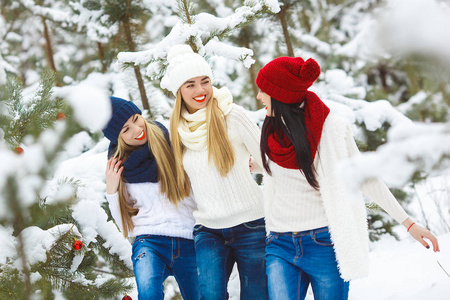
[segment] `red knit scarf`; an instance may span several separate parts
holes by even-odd
[[[330,111],[330,110],[314,92],[307,91],[304,102],[305,116],[305,122],[308,134],[307,138],[309,142],[312,159],[314,162],[314,160],[320,140],[324,122]],[[279,135],[274,131],[267,137],[267,142],[269,150],[268,155],[270,159],[282,167],[290,169],[299,169],[302,167],[297,164],[296,152],[293,145],[287,136],[282,130],[281,132],[282,136],[281,137],[284,147],[281,145]]]

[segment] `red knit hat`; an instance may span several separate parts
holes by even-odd
[[[266,64],[259,72],[256,81],[257,86],[265,93],[269,95],[273,98],[281,102],[289,104],[298,103],[302,102],[307,90],[320,75],[320,67],[314,59],[310,58],[305,61],[299,57],[294,58],[290,57],[279,57]]]

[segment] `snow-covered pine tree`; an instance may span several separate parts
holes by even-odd
[[[146,13],[148,13],[141,0],[128,1],[116,0],[110,1],[85,1],[84,6],[90,10],[101,11],[101,22],[107,26],[119,26],[119,33],[118,37],[122,37],[119,40],[123,42],[125,47],[121,49],[133,52],[137,50],[137,46],[136,40],[143,29],[142,25],[148,17]],[[132,66],[133,67],[139,90],[139,92],[144,109],[148,111],[150,118],[154,118],[150,107],[146,91],[142,74],[139,65]]]
[[[75,179],[67,179],[48,185],[52,175],[67,142],[80,131],[80,127],[71,116],[71,109],[60,99],[53,99],[52,94],[55,78],[54,72],[47,71],[43,75],[39,88],[31,99],[24,99],[21,84],[16,80],[10,80],[7,85],[0,86],[0,163],[2,167],[0,171],[0,236],[3,244],[0,250],[0,297],[7,299],[53,299],[60,295],[67,299],[110,299],[132,289],[132,283],[128,278],[133,276],[129,263],[120,258],[117,251],[111,251],[111,236],[92,235],[86,227],[79,224],[80,217],[73,212],[88,211],[93,206],[78,196],[78,190],[82,188]],[[116,226],[106,221],[106,213],[100,208],[104,215],[104,226]],[[89,232],[92,240],[87,240],[82,231]]]
[[[100,61],[102,73],[105,73],[119,51],[122,41],[117,35],[119,31],[119,24],[109,21],[109,16],[105,14],[102,9],[101,2],[88,0],[80,0],[69,3],[72,9],[71,23],[74,31],[81,34],[91,41],[96,44],[97,52],[99,61]]]
[[[194,11],[195,6],[192,1],[184,0],[177,0],[178,5],[177,12],[178,20],[171,30],[159,43],[152,45],[150,50],[135,52],[121,52],[118,56],[118,62],[125,66],[133,66],[137,64],[147,67],[146,75],[151,80],[159,80],[163,75],[167,63],[165,58],[170,47],[176,44],[189,44],[194,51],[208,58],[215,56],[223,57],[235,60],[242,61],[245,67],[249,68],[255,61],[252,59],[253,51],[244,47],[237,47],[222,41],[227,37],[238,29],[265,15],[267,12],[277,12],[279,9],[278,2],[272,0],[246,1],[235,9],[226,11],[231,11],[231,15],[221,17],[217,17],[209,13],[198,13]]]

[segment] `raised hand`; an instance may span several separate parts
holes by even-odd
[[[106,193],[111,195],[116,193],[118,189],[121,176],[124,166],[121,166],[122,162],[122,161],[112,157],[110,160],[108,160],[105,173],[106,177]]]

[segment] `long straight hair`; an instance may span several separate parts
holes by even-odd
[[[224,178],[235,164],[235,156],[234,149],[228,136],[225,125],[225,118],[218,105],[217,99],[212,95],[211,99],[207,102],[206,111],[207,141],[208,157],[209,162],[213,161],[221,176]],[[170,129],[177,170],[177,176],[180,181],[180,184],[188,184],[189,180],[184,170],[182,159],[185,148],[181,141],[178,131],[182,108],[184,102],[182,98],[180,90],[178,90],[174,107],[170,120]]]
[[[176,174],[176,167],[174,155],[169,143],[165,138],[163,131],[159,126],[152,122],[148,122],[144,119],[146,125],[149,148],[154,156],[156,161],[158,173],[158,178],[161,193],[165,195],[172,203],[176,205],[184,198],[190,195],[190,187],[186,189],[178,185]],[[138,214],[139,209],[133,207],[134,201],[126,190],[125,180],[122,173],[119,185],[119,204],[123,229],[125,238],[134,229],[134,225],[132,221],[132,217]],[[125,162],[132,152],[140,148],[127,145],[119,135],[117,148],[114,155]]]
[[[276,100],[271,97],[271,113],[273,117],[266,117],[262,129],[262,136],[260,144],[260,149],[262,158],[263,166],[270,176],[271,172],[268,160],[266,156],[270,151],[267,142],[269,136],[273,133],[277,135],[283,147],[285,147],[281,138],[284,132],[294,147],[295,151],[297,164],[301,173],[303,173],[309,183],[314,189],[319,190],[319,185],[316,176],[316,171],[313,163],[313,159],[310,150],[310,146],[308,138],[311,134],[308,130],[305,123],[305,113],[303,108],[301,108],[299,103],[293,104],[286,104]]]

